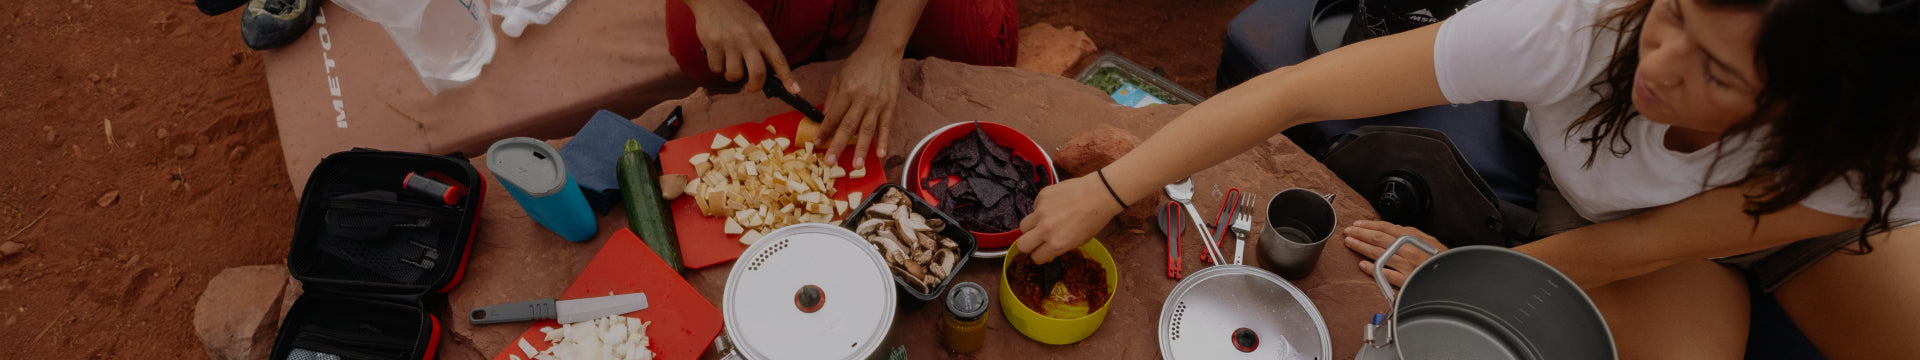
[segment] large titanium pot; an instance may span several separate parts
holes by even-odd
[[[1382,293],[1394,305],[1383,324],[1379,319],[1367,327],[1366,342],[1356,359],[1617,359],[1611,334],[1597,308],[1576,284],[1547,264],[1517,251],[1493,246],[1467,246],[1438,253],[1410,273],[1397,298],[1383,275],[1385,261],[1376,262],[1375,276]],[[1402,245],[1411,244],[1432,255],[1437,250],[1412,236],[1402,236],[1385,249],[1385,254],[1394,254]]]
[[[729,359],[864,359],[884,356],[883,345],[894,321],[897,303],[893,275],[875,248],[850,230],[829,224],[805,223],[776,229],[748,248],[734,264],[729,274],[722,303],[725,335],[715,340],[714,350]]]

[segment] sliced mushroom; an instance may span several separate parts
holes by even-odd
[[[899,206],[882,202],[880,203],[875,203],[869,206],[866,211],[867,215],[876,217],[891,218]]]
[[[895,238],[906,244],[909,249],[919,249],[923,244],[919,243],[915,234],[896,223],[895,223],[893,227]]]
[[[916,278],[926,275],[924,264],[914,261],[906,261],[903,265],[912,277]]]
[[[914,276],[910,273],[902,266],[895,265],[890,267],[896,275],[902,279],[906,279],[910,283],[918,283],[919,278]]]
[[[903,219],[897,219],[903,228],[909,229],[915,232],[929,232],[934,231],[926,222],[925,218],[916,213],[910,213]]]
[[[936,218],[934,219],[927,219],[926,224],[932,231],[937,232],[943,232],[946,226],[945,220],[940,219]]]
[[[874,242],[880,246],[883,255],[888,256],[896,254],[904,254],[906,250],[899,241],[893,238],[884,232],[880,232],[878,236],[869,237],[869,240]]]
[[[935,252],[931,249],[925,249],[913,254],[912,261],[922,264],[929,264],[934,258]]]
[[[934,238],[924,233],[916,234],[916,241],[918,241],[920,246],[925,249],[934,250],[938,249],[939,244]]]
[[[856,233],[863,236],[872,236],[880,226],[884,225],[888,221],[875,218],[870,218],[860,223],[856,228]]]
[[[911,203],[904,193],[899,191],[891,191],[886,194],[882,198],[884,202],[891,203],[902,206],[907,206]]]
[[[944,273],[950,272],[957,262],[958,257],[956,252],[949,250],[943,250],[939,252],[938,260],[933,267],[941,269],[939,272]]]
[[[929,267],[929,274],[933,276],[938,279],[942,279],[946,278],[949,273],[949,269],[945,268],[936,265]]]
[[[943,251],[957,249],[958,247],[957,242],[949,238],[943,237],[939,237],[939,243]]]

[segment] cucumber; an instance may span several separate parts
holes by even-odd
[[[657,181],[659,171],[653,159],[642,148],[638,140],[630,140],[624,145],[625,151],[616,161],[616,172],[630,228],[638,236],[677,273],[685,270],[680,257],[672,216]]]

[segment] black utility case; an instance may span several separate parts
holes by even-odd
[[[425,304],[424,298],[448,292],[461,280],[477,224],[486,181],[465,158],[358,149],[329,155],[318,164],[304,187],[287,262],[291,275],[304,284],[304,294],[293,303],[281,325],[270,358],[276,360],[387,359],[433,359],[443,327]],[[411,190],[423,183],[448,185],[456,194]]]

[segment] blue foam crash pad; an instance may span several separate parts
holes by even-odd
[[[630,139],[638,140],[646,153],[657,159],[660,149],[667,140],[624,117],[606,110],[599,110],[560,151],[565,166],[583,192],[590,206],[598,213],[605,213],[618,202],[619,188],[615,168],[616,161],[623,152],[626,141]]]

